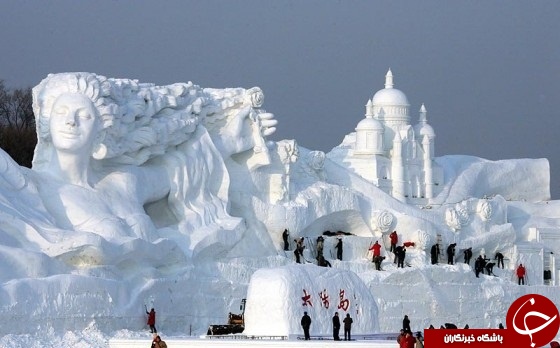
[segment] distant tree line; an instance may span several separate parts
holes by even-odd
[[[3,80],[0,80],[0,147],[5,151],[19,164],[27,167],[31,167],[33,153],[37,140],[35,126],[35,120],[32,105],[32,93],[31,88],[15,89],[8,89],[5,85]]]

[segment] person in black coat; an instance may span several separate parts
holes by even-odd
[[[317,239],[316,244],[317,257],[323,256],[324,240],[325,239],[321,236],[320,235]]]
[[[433,246],[432,244],[430,255],[431,253],[431,264],[437,264],[438,262],[438,258],[440,254],[439,244],[434,244]]]
[[[376,270],[381,271],[381,264],[382,262],[385,258],[385,256],[374,256],[373,261],[374,259],[375,268]]]
[[[464,263],[469,264],[472,257],[472,247],[468,248],[469,249],[464,250]]]
[[[339,332],[341,324],[340,325],[340,320],[337,312],[336,311],[332,319],[333,329],[333,339],[336,341],[340,341]]]
[[[475,262],[475,273],[477,278],[478,278],[480,273],[483,272],[484,268],[485,268],[486,262],[482,256],[483,255],[479,255]]]
[[[350,314],[346,314],[346,319],[345,317],[343,321],[344,323],[344,331],[345,341],[350,341],[351,339],[351,326],[353,322],[353,320],[350,316]]]
[[[310,331],[310,326],[312,322],[311,318],[308,316],[307,312],[304,312],[304,314],[301,320],[301,325],[303,329],[305,338],[305,340],[310,340],[310,336],[309,329]]]
[[[406,248],[405,250],[404,246],[397,246],[396,248],[397,264],[397,268],[402,267],[400,268],[404,268],[404,262],[406,254]]]
[[[495,265],[496,264],[492,262],[488,262],[487,264],[486,262],[485,268],[487,272],[488,275],[494,275],[495,277],[495,274],[493,274],[493,268]]]
[[[296,248],[295,250],[294,248],[294,253],[296,261],[296,263],[301,263],[301,259],[300,258],[301,256],[298,248]]]
[[[306,246],[304,244],[304,237],[299,238],[301,239],[294,239],[295,243],[296,243],[296,247],[294,251],[294,252],[296,259],[296,263],[301,263],[301,261],[300,257],[303,257],[303,253]]]
[[[323,255],[319,255],[317,259],[317,265],[323,267],[332,267],[332,266],[329,261],[325,259]]]
[[[495,254],[495,258],[497,261],[497,267],[503,269],[504,267],[504,255],[502,253],[498,252]],[[501,268],[500,266],[501,264]]]
[[[285,229],[282,234],[282,236],[284,244],[284,250],[287,251],[289,250],[289,243],[288,239],[289,237],[289,233],[287,229]]]
[[[402,327],[405,332],[410,331],[411,333],[410,325],[410,321],[408,317],[408,315],[405,315],[403,319],[403,327]]]
[[[447,251],[448,260],[448,264],[453,265],[454,263],[455,249],[456,243],[453,243],[448,246]]]
[[[337,258],[338,260],[342,260],[343,250],[343,245],[342,238],[338,238],[338,241],[335,247],[337,250]]]

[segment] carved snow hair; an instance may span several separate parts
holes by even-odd
[[[249,89],[239,88],[226,88],[222,89],[206,88],[203,91],[211,97],[215,104],[213,107],[208,110],[204,123],[205,127],[212,133],[220,132],[232,118],[236,116],[240,109],[247,107],[253,108],[251,117],[253,121],[257,121],[257,116],[262,110],[253,110],[260,108],[264,102],[264,95],[262,91],[259,87],[253,87]]]

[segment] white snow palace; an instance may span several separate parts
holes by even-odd
[[[443,170],[434,160],[434,147],[435,133],[432,127],[428,124],[426,116],[427,112],[424,104],[420,107],[419,122],[415,126],[411,125],[409,112],[410,104],[405,94],[394,86],[392,73],[390,69],[386,75],[385,88],[376,92],[373,97],[367,101],[365,118],[358,123],[353,134],[348,134],[341,147],[348,149],[341,162],[349,169],[375,185],[400,201],[415,204],[426,204],[440,192],[439,186],[443,181]]]

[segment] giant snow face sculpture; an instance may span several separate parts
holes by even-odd
[[[34,110],[37,121],[38,140],[32,167],[37,174],[37,187],[47,209],[59,227],[70,230],[96,233],[108,240],[124,236],[153,240],[159,238],[159,227],[173,228],[181,234],[189,236],[192,248],[206,236],[197,234],[204,225],[210,231],[237,228],[239,218],[223,224],[230,218],[227,212],[229,176],[222,157],[240,151],[258,147],[259,142],[264,145],[263,136],[274,130],[271,115],[253,109],[255,93],[242,89],[233,89],[228,91],[214,90],[212,94],[191,83],[160,86],[124,79],[110,79],[90,73],[65,73],[50,75],[33,89]],[[214,129],[214,139],[203,124],[207,117],[213,120],[233,120],[238,122],[221,122]],[[213,140],[219,138],[225,146],[218,149]]]
[[[54,146],[57,151],[62,152],[90,155],[93,144],[93,139],[97,132],[99,125],[98,114],[91,101],[85,96],[81,94],[63,94],[55,101],[50,121],[50,129],[52,141]]]

